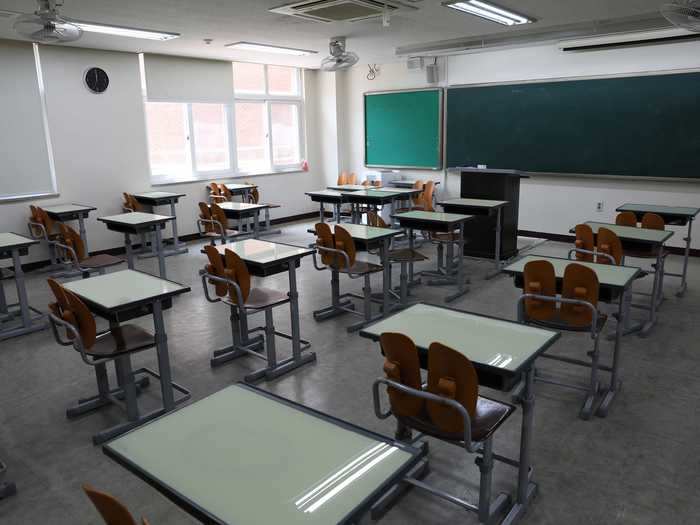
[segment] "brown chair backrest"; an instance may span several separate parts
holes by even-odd
[[[654,213],[645,213],[642,218],[641,225],[642,228],[657,230],[665,230],[665,222],[663,218],[659,215]]]
[[[347,171],[342,171],[339,175],[337,179],[337,185],[343,185],[348,184],[347,179],[348,181],[348,175]]]
[[[597,251],[613,256],[616,265],[622,264],[623,250],[621,242],[617,234],[607,228],[602,227],[598,229],[597,238]],[[598,256],[596,262],[600,264],[611,264],[609,258]]]
[[[373,211],[367,211],[367,224],[370,226],[383,228],[387,228],[388,226],[382,218],[377,212]]]
[[[233,195],[226,185],[225,184],[221,184],[219,185],[220,191],[220,195],[224,196],[226,200],[231,201],[233,197]]]
[[[260,196],[259,191],[257,187],[253,187],[249,194],[249,202],[253,204],[258,204],[260,199]]]
[[[84,350],[89,350],[95,345],[97,331],[95,319],[91,312],[78,296],[66,289],[53,278],[49,278],[47,281],[56,299],[56,303],[50,303],[49,308],[55,315],[74,326],[80,334]]]
[[[633,227],[637,227],[637,218],[636,214],[630,211],[619,212],[616,218],[616,222],[615,220],[616,225]]]
[[[416,206],[420,206],[423,202],[423,193],[419,193],[412,198],[413,204]],[[424,189],[425,184],[422,179],[421,181],[420,179],[415,181],[413,185],[413,189]]]
[[[575,227],[575,237],[576,235],[575,245],[577,249],[582,249],[588,251],[593,252],[595,248],[594,236],[592,228],[586,224],[580,224]],[[580,261],[593,262],[594,258],[591,254],[577,253],[576,254],[576,259]]]
[[[523,294],[534,294],[551,297],[556,297],[556,276],[554,268],[550,261],[542,260],[537,260],[526,263],[523,274]],[[545,301],[532,298],[525,299],[525,312],[528,319],[543,321],[551,320],[556,315],[556,303],[552,301]]]
[[[347,178],[347,184],[353,185],[357,184],[357,175],[353,172],[354,173],[350,173]]]
[[[64,244],[73,249],[78,259],[76,262],[82,262],[87,256],[84,243],[79,234],[71,227],[63,223],[59,223],[59,227]]]
[[[366,179],[360,184],[365,187],[369,187],[370,185],[370,181],[367,179]]]
[[[207,203],[203,202],[198,202],[200,213],[199,217],[204,220],[208,221],[212,220],[212,216],[211,211]],[[204,223],[205,232],[210,233],[214,233],[215,229],[214,225],[208,222]]]
[[[380,337],[380,345],[385,358],[383,369],[387,378],[391,380],[417,390],[422,388],[418,353],[414,343],[409,337],[398,333],[382,333]],[[423,399],[403,393],[394,388],[389,387],[387,390],[393,414],[399,417],[416,417],[421,415],[424,403]]]
[[[334,235],[336,249],[344,251],[348,256],[350,266],[354,266],[356,259],[356,248],[354,240],[347,230],[346,230],[341,226],[336,225]],[[338,259],[338,267],[343,268],[347,262],[345,260],[341,255]]]
[[[434,181],[430,180],[425,183],[424,188],[422,200],[424,211],[434,211],[433,201],[434,197],[434,192],[435,186]]]
[[[214,246],[210,245],[203,247],[210,263],[206,267],[206,272],[217,277],[226,278],[224,261],[222,256]],[[228,287],[226,284],[210,280],[208,282],[214,286],[216,295],[219,297],[224,297],[228,292]]]
[[[599,281],[595,272],[590,268],[576,263],[572,263],[567,266],[565,270],[562,287],[562,298],[582,300],[588,302],[597,307],[599,295]],[[591,326],[593,315],[590,309],[584,306],[562,303],[560,313],[561,317],[567,324],[578,327]]]
[[[216,182],[211,182],[209,185],[210,191],[212,195],[219,196],[221,195],[221,190],[219,186]]]
[[[335,249],[335,241],[333,233],[330,227],[327,223],[317,223],[315,226],[315,231],[317,239],[317,245],[323,247]],[[323,264],[329,266],[334,266],[337,256],[331,253],[320,251],[321,259]]]
[[[54,234],[55,225],[54,221],[50,218],[47,212],[41,208],[30,204],[30,213],[31,211],[30,221],[35,223],[42,224],[46,231],[47,236]],[[43,235],[43,233],[37,230],[34,235],[38,236]]]
[[[135,520],[127,508],[115,498],[109,494],[98,491],[88,485],[83,485],[83,490],[91,501],[107,525],[137,525]],[[144,518],[143,524],[148,524]]]
[[[478,395],[478,377],[472,362],[464,355],[438,342],[434,342],[429,346],[428,359],[428,378],[427,391],[438,396],[456,401],[465,407],[471,418],[475,418]],[[453,408],[431,401],[426,401],[427,412],[434,425],[443,432],[455,433],[464,430],[464,422],[460,413]]]
[[[244,303],[246,302],[250,294],[251,284],[251,279],[250,274],[244,261],[232,250],[225,249],[225,272],[226,278],[238,284],[241,291],[241,295]],[[238,299],[235,291],[232,286],[229,292],[229,297],[233,303],[237,303]]]
[[[219,222],[224,230],[228,228],[228,219],[226,215],[224,210],[216,203],[211,203],[210,207],[212,219]],[[226,232],[217,232],[223,234]],[[219,228],[215,225],[215,229]]]
[[[128,193],[123,193],[124,199],[124,203],[125,207],[130,209],[135,212],[142,211],[143,207],[133,195]]]
[[[377,179],[372,181],[371,184],[374,187],[382,187],[382,181]]]

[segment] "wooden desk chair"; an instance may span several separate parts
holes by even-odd
[[[593,230],[588,224],[580,224],[575,227],[575,252],[576,260],[584,262],[593,262],[595,253],[595,243]]]
[[[635,213],[630,211],[619,212],[616,218],[615,224],[620,226],[637,227],[637,217]]]
[[[356,173],[352,172],[347,176],[347,180],[346,184],[352,185],[356,185],[357,183],[357,177]]]
[[[590,418],[594,409],[594,404],[600,390],[598,375],[600,370],[611,371],[611,367],[600,365],[599,339],[608,317],[598,310],[599,282],[595,271],[581,264],[571,263],[566,267],[559,296],[555,271],[552,263],[543,259],[526,263],[523,276],[523,293],[517,302],[519,322],[560,330],[576,332],[589,332],[594,343],[592,351],[587,354],[591,361],[543,353],[542,357],[590,368],[590,380],[586,387],[543,378],[537,373],[535,379],[542,382],[585,391],[584,402],[580,412],[580,417],[586,420]]]
[[[273,308],[289,303],[290,299],[288,293],[274,289],[257,286],[253,287],[250,273],[244,261],[233,251],[226,249],[223,258],[214,246],[206,246],[205,250],[209,263],[201,273],[202,282],[206,299],[213,303],[221,302],[229,307],[233,342],[231,346],[215,351],[210,363],[214,368],[246,354],[265,359],[258,351],[264,341],[267,355],[266,359],[270,367],[276,366],[275,335],[291,341],[291,335],[275,330],[273,319]],[[248,328],[248,316],[264,311],[265,319],[265,327]],[[214,287],[215,297],[210,296],[209,284]],[[309,348],[310,343],[302,339],[303,349]],[[251,338],[251,334],[262,331],[264,335]]]
[[[149,384],[149,376],[160,381],[160,374],[145,367],[132,371],[131,356],[136,353],[155,348],[156,344],[154,335],[135,324],[121,324],[111,319],[109,331],[98,332],[94,316],[82,300],[54,279],[49,278],[48,283],[56,301],[49,304],[49,318],[55,340],[62,346],[72,346],[80,355],[85,364],[95,369],[98,392],[95,396],[79,400],[77,404],[66,411],[67,417],[73,419],[111,404],[117,405],[126,411],[128,421],[98,434],[93,437],[93,442],[97,445],[139,425],[157,415],[159,411],[150,414],[140,415],[136,395]],[[110,362],[114,363],[118,385],[115,389],[110,387],[107,366]],[[189,392],[173,382],[173,388],[186,395],[178,403],[189,398]]]
[[[215,182],[211,182],[209,185],[210,192],[209,195],[209,199],[210,203],[217,203],[224,202],[228,199],[224,195],[222,190],[220,186]]]
[[[514,406],[479,395],[478,377],[472,362],[464,355],[438,342],[430,344],[427,358],[428,382],[423,386],[420,371],[419,354],[413,341],[405,335],[397,333],[383,333],[379,339],[385,359],[383,368],[386,377],[378,379],[373,384],[374,411],[378,419],[385,419],[393,415],[397,422],[396,438],[414,444],[427,435],[463,449],[466,453],[478,455],[476,462],[480,471],[479,503],[473,504],[420,481],[418,476],[407,476],[394,492],[389,494],[390,503],[410,486],[419,488],[477,514],[481,523],[491,523],[509,504],[509,496],[501,493],[492,504],[491,498],[492,474],[495,459],[513,467],[518,463],[493,453],[493,436],[515,410]],[[385,385],[391,409],[383,413],[380,398],[380,385]],[[421,434],[412,439],[413,429]],[[379,515],[373,514],[375,520]]]
[[[363,323],[349,327],[348,331],[355,331],[372,320],[372,295],[370,281],[371,274],[383,271],[383,266],[356,259],[357,250],[352,236],[341,225],[336,225],[334,233],[327,223],[317,223],[315,227],[316,235],[316,249],[322,258],[319,266],[315,251],[313,255],[314,266],[318,271],[331,270],[331,289],[332,305],[313,312],[316,321],[323,321],[347,312],[364,318]],[[341,294],[339,276],[341,272],[351,279],[364,278],[363,295],[348,293]],[[362,313],[355,311],[351,299],[358,299],[363,301],[363,309]]]
[[[396,212],[398,213],[416,210],[424,210],[424,191],[419,194],[415,195],[411,198],[409,202],[409,206],[402,207]],[[412,188],[415,189],[425,189],[425,184],[421,179],[414,181]]]
[[[55,242],[59,255],[71,265],[73,270],[65,273],[60,276],[65,277],[80,275],[84,278],[90,277],[91,273],[96,272],[103,276],[108,268],[119,265],[125,262],[124,259],[107,254],[100,254],[91,256],[86,252],[84,241],[74,229],[66,224],[60,223],[59,226],[61,233],[61,240]]]
[[[47,212],[38,206],[30,205],[30,217],[28,221],[28,227],[30,235],[33,239],[39,240],[45,242],[49,251],[50,261],[49,272],[61,268],[65,268],[65,265],[61,264],[57,255],[56,247],[56,243],[60,238],[60,231],[56,222],[51,219]]]
[[[123,194],[123,201],[122,205],[123,211],[131,213],[136,212],[143,212],[144,208],[133,195],[125,192]]]
[[[264,218],[263,225],[261,229],[261,234],[265,235],[281,234],[281,229],[271,230],[270,210],[274,208],[281,208],[280,204],[265,203],[266,207],[264,210],[265,217]],[[260,204],[260,194],[257,186],[250,191],[248,199],[249,203],[256,204]]]
[[[228,228],[228,220],[223,211],[216,203],[211,203],[212,209],[206,202],[200,202],[199,207],[200,213],[197,220],[197,226],[200,237],[211,238],[211,245],[215,245],[217,239],[221,239],[221,245],[225,244],[231,239],[235,237],[240,233],[236,230]],[[223,217],[224,222],[220,221]]]
[[[618,265],[623,264],[623,257],[622,246],[619,237],[613,232],[606,228],[600,228],[598,233],[597,246],[592,228],[587,224],[580,224],[575,227],[575,247],[569,251],[568,258],[572,260],[572,255],[575,255],[575,260],[582,262],[596,262],[600,264],[609,264]]]
[[[337,185],[344,185],[348,184],[348,172],[346,171],[342,171],[339,175],[337,179]]]
[[[83,490],[95,507],[104,521],[106,525],[137,525],[136,521],[126,507],[112,495],[99,491],[88,485],[83,485]],[[141,525],[150,525],[146,518],[142,518]]]

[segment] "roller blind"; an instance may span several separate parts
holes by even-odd
[[[231,62],[187,58],[162,55],[144,54],[144,65],[147,95],[149,100],[163,100],[191,102],[230,103],[233,97],[233,78]]]
[[[26,198],[57,193],[50,148],[44,115],[44,108],[32,43],[0,40],[0,112],[4,124],[0,128],[0,158],[3,162],[0,166],[0,201],[26,197]]]

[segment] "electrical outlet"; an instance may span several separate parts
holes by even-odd
[[[599,212],[603,212],[604,210],[604,202],[598,202],[596,206],[596,211]]]

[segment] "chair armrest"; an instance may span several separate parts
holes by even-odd
[[[43,224],[31,221],[28,221],[28,227],[29,231],[32,238],[37,240],[42,239],[49,241],[49,237],[45,227]],[[38,236],[35,229],[38,229],[40,233]]]
[[[523,323],[527,323],[524,304],[527,299],[535,299],[540,301],[551,302],[558,304],[569,304],[583,306],[591,310],[592,315],[591,328],[591,337],[596,340],[598,333],[598,310],[592,303],[577,299],[564,298],[560,296],[555,297],[537,294],[528,293],[524,293],[518,300],[517,308],[518,312],[518,322]]]
[[[54,245],[59,248],[67,252],[70,257],[71,261],[75,268],[81,271],[85,271],[81,266],[76,253],[72,247],[68,246],[57,241],[53,241]]]
[[[237,304],[238,308],[245,308],[241,290],[239,285],[235,282],[231,280],[210,274],[204,270],[201,271],[201,276],[205,294],[205,298],[210,302],[215,303],[221,301],[221,298],[211,299],[208,288],[208,280],[223,284],[233,288],[236,294]]]
[[[590,255],[606,258],[609,260],[612,265],[617,265],[615,258],[611,255],[603,252],[586,250],[581,248],[574,248],[568,251],[568,260],[573,260],[571,256],[575,253],[578,253]]]
[[[54,336],[55,340],[62,346],[73,346],[81,355],[82,360],[88,365],[93,367],[111,360],[109,358],[97,359],[90,358],[85,352],[80,333],[77,328],[50,312],[48,315]],[[73,335],[73,340],[66,340],[62,339],[58,331],[59,326],[64,328]]]

